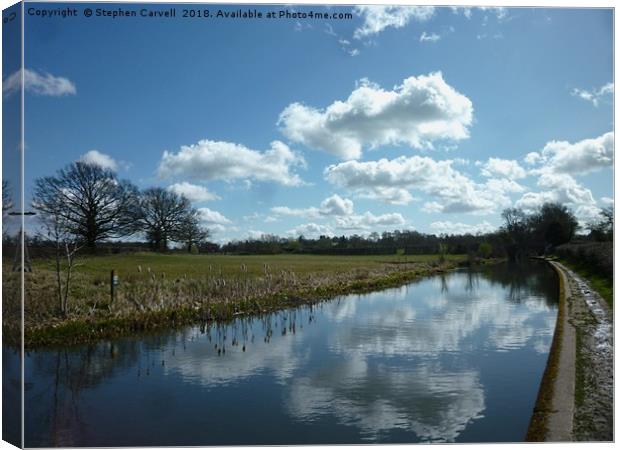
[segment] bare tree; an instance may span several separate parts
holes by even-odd
[[[137,223],[140,225],[141,230],[145,232],[146,236],[152,247],[156,250],[167,250],[169,242],[177,240],[183,225],[192,209],[190,201],[186,197],[158,187],[146,189],[141,195],[140,198],[139,218]]]
[[[68,311],[69,297],[73,271],[76,266],[76,257],[78,252],[83,245],[79,243],[77,236],[72,233],[66,219],[60,209],[62,206],[62,201],[57,201],[57,205],[59,209],[54,211],[49,210],[44,212],[41,219],[46,236],[54,245],[54,265],[56,277],[56,287],[59,310],[62,315],[66,315]]]
[[[2,211],[4,212],[13,207],[13,203],[11,199],[11,190],[9,186],[9,184],[7,180],[2,180]]]
[[[514,261],[519,260],[525,255],[528,247],[528,240],[530,236],[529,222],[528,217],[523,210],[515,208],[507,208],[502,213],[502,217],[504,221],[504,225],[502,228],[502,234],[504,241],[505,250],[510,260]]]
[[[191,253],[193,245],[198,247],[207,240],[210,235],[210,231],[208,229],[201,225],[198,211],[196,209],[192,208],[183,219],[175,236],[175,240],[183,243],[187,250]]]
[[[95,249],[98,242],[105,239],[130,235],[136,231],[137,197],[137,188],[128,181],[118,179],[115,172],[97,165],[81,162],[75,162],[60,170],[53,176],[40,178],[35,181],[33,206],[41,212],[51,215],[58,215],[67,232],[80,238],[91,251]]]

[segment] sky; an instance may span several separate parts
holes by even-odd
[[[360,235],[397,229],[439,234],[491,232],[501,225],[501,211],[510,206],[532,211],[548,200],[569,205],[583,225],[597,219],[600,209],[613,204],[613,14],[611,9],[515,8],[264,6],[250,8],[262,12],[263,19],[214,18],[214,14],[248,8],[209,5],[210,17],[182,18],[184,6],[176,3],[176,18],[139,17],[143,4],[28,4],[25,22],[25,196],[29,203],[33,181],[80,159],[113,169],[142,188],[160,186],[188,196],[217,243],[274,234],[281,236]],[[19,76],[4,65],[2,99],[10,105],[19,99]],[[282,11],[326,14],[349,13],[350,19],[266,18],[268,11]],[[137,17],[96,17],[96,8],[118,11],[136,10]],[[58,12],[66,7],[77,8],[77,17],[43,16],[43,11]],[[168,11],[167,5],[148,6],[151,11]],[[86,7],[95,11],[91,18],[84,15]]]

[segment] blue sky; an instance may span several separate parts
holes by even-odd
[[[294,11],[352,12],[351,20],[283,19],[277,20],[183,19],[180,4],[175,19],[83,17],[84,8],[140,10],[143,5],[77,4],[78,17],[62,19],[26,15],[26,197],[35,178],[48,175],[72,161],[83,159],[114,168],[140,187],[163,186],[189,195],[218,242],[269,233],[285,236],[347,235],[406,228],[433,233],[490,231],[501,224],[500,212],[511,205],[530,210],[545,201],[561,201],[573,209],[583,223],[593,219],[613,198],[613,17],[611,9],[503,9],[300,7]],[[3,97],[10,102],[18,98],[8,71],[3,74]],[[30,3],[38,10],[64,8],[63,4]],[[209,11],[240,9],[210,5]],[[264,13],[286,7],[256,7]]]

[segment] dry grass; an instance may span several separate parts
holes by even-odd
[[[252,256],[211,256],[138,254],[140,255],[98,257],[81,260],[72,284],[66,317],[60,314],[54,282],[54,273],[46,261],[35,261],[33,273],[26,273],[26,294],[25,311],[26,343],[33,346],[51,343],[78,342],[117,334],[212,320],[226,320],[238,315],[264,312],[345,293],[365,291],[402,283],[419,276],[452,267],[465,257],[453,257],[441,265],[436,256],[403,257],[389,256],[366,256],[354,257],[298,255]],[[121,280],[114,299],[110,297],[110,271],[113,267]],[[19,299],[5,295],[5,311],[19,308]],[[5,332],[15,325],[15,316],[4,320]],[[8,266],[4,265],[5,280],[9,279]]]

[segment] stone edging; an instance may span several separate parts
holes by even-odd
[[[559,304],[557,321],[545,371],[542,378],[536,403],[526,437],[526,441],[546,441],[550,442],[573,441],[573,421],[575,402],[576,330],[570,322],[570,301],[572,294],[564,267],[557,262],[546,260],[554,269],[558,275],[559,285]]]

